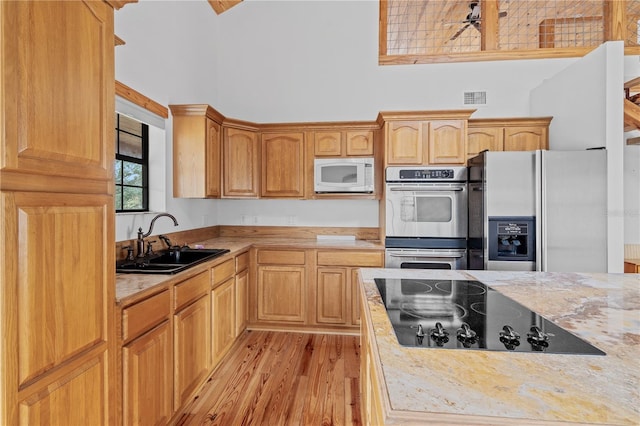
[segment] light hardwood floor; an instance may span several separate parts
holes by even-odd
[[[359,370],[360,348],[358,336],[351,336],[255,331],[250,331],[243,334],[223,362],[222,366],[216,370],[178,422],[180,426],[209,425],[361,425],[359,389]]]

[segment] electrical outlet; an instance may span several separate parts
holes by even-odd
[[[296,225],[297,221],[297,217],[292,215],[288,216],[287,215],[286,221],[287,225]]]
[[[250,216],[248,215],[241,215],[241,223],[242,225],[246,225],[250,224]]]

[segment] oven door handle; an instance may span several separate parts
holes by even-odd
[[[422,187],[391,187],[387,187],[392,191],[418,192],[450,192],[452,191],[457,192],[462,191],[465,189],[461,187],[456,187],[452,188],[450,187],[446,188],[442,187],[432,187],[428,188]]]
[[[404,253],[400,254],[394,253],[388,253],[389,257],[405,258],[409,257],[414,258],[418,257],[423,258],[462,258],[465,254],[455,254],[439,252],[431,252],[426,254],[424,253]]]

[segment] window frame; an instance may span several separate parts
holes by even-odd
[[[485,61],[558,58],[581,57],[592,51],[595,47],[574,48],[543,48],[523,50],[501,50],[497,49],[498,18],[498,0],[484,0],[480,2],[483,21],[481,29],[481,50],[477,52],[451,53],[444,55],[425,55],[419,54],[397,55],[387,55],[387,48],[388,0],[379,0],[379,65],[422,64]],[[603,18],[604,22],[604,41],[626,40],[626,12],[627,0],[604,0]],[[640,46],[625,46],[625,55],[640,55]]]
[[[149,212],[149,183],[148,179],[149,171],[149,125],[136,119],[131,117],[127,117],[141,123],[141,136],[135,135],[120,128],[120,116],[125,115],[116,111],[116,121],[115,132],[116,138],[115,145],[114,178],[114,206],[117,206],[115,187],[121,186],[121,201],[120,205],[124,207],[124,187],[142,188],[142,201],[143,207],[140,209],[119,209],[115,208],[115,213],[130,213]],[[115,166],[117,161],[125,161],[142,165],[142,185],[126,185],[122,183],[115,182]],[[142,158],[138,158],[125,155],[119,153],[120,149],[120,141],[119,137],[120,131],[136,137],[141,137],[142,141]]]

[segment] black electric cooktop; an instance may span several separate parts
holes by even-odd
[[[412,347],[545,353],[568,354],[604,355],[603,351],[481,282],[470,280],[391,279],[374,279],[378,288],[400,345]]]

